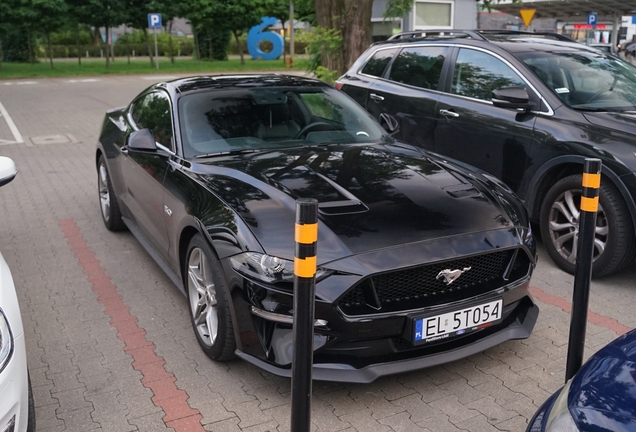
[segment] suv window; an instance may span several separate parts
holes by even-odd
[[[168,97],[164,92],[153,92],[134,102],[131,115],[134,121],[139,128],[147,128],[152,130],[156,141],[169,149],[174,151],[172,143],[172,135],[173,137],[170,105]]]
[[[477,50],[461,48],[456,61],[455,68],[451,89],[451,93],[487,101],[491,100],[493,90],[504,87],[511,86],[526,86],[525,82],[508,66],[503,62],[497,58],[489,54]]]
[[[381,77],[389,63],[392,58],[397,50],[395,49],[387,49],[385,50],[380,50],[375,53],[365,65],[360,72],[367,75],[378,77]]]
[[[541,52],[523,53],[520,58],[562,101],[571,107],[581,109],[633,110],[636,105],[636,77],[633,67],[625,62],[610,56],[606,56],[593,52],[560,52]]]
[[[389,78],[390,80],[422,88],[428,89],[437,90],[443,64],[449,49],[448,47],[414,47],[404,48],[397,57],[392,66]]]

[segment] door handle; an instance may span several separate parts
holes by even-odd
[[[448,118],[449,117],[458,118],[460,115],[458,113],[444,109],[442,109],[438,112]]]
[[[372,93],[368,96],[372,99],[376,101],[383,101],[385,97]]]

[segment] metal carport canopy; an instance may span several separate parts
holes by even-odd
[[[586,16],[589,13],[597,13],[598,15],[607,17],[636,14],[636,0],[523,0],[523,3],[512,3],[512,0],[504,0],[500,2],[493,0],[491,7],[495,10],[509,14],[519,16],[519,9],[536,9],[535,18],[562,18]]]

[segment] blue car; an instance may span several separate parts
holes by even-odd
[[[539,409],[529,424],[526,432],[636,432],[636,330],[632,330],[616,339],[592,356],[566,385],[550,397]]]

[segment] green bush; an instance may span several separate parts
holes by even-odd
[[[9,26],[8,32],[6,34],[2,39],[2,47],[3,61],[12,62],[29,62],[29,51],[28,46],[27,33],[16,26]]]
[[[231,35],[230,31],[222,28],[208,28],[207,27],[197,31],[197,38],[199,45],[199,53],[202,59],[221,60],[227,60],[228,49],[228,45],[230,41]]]
[[[118,41],[114,45],[114,55],[120,57],[133,56],[148,56],[148,47],[146,43],[130,43],[128,44]],[[194,51],[194,43],[193,39],[179,38],[173,38],[173,47],[174,55],[188,56],[192,56]],[[78,56],[78,46],[74,44],[69,45],[52,45],[51,50],[53,58],[73,58]],[[97,46],[93,45],[80,45],[79,50],[80,56],[84,59],[87,55],[91,58],[98,58],[106,55],[106,44],[101,44]],[[170,54],[169,49],[169,42],[167,38],[158,43],[158,51],[160,56],[167,56]],[[38,46],[38,52],[40,57],[45,58],[49,58],[48,46],[45,44]],[[150,48],[154,56],[154,40],[150,40]],[[5,51],[5,59],[7,57]]]
[[[67,29],[67,30],[51,33],[51,43],[54,45],[68,45],[66,46],[74,45],[78,43],[78,37],[76,29]],[[79,33],[79,43],[82,45],[89,45],[92,40],[92,34],[89,30],[83,29]]]

